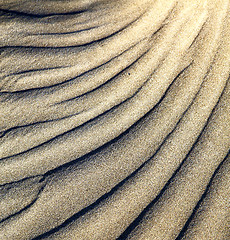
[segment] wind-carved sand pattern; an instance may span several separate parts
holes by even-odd
[[[1,115],[0,136],[0,240],[52,239],[57,240],[110,240],[114,239],[171,240],[230,240],[229,224],[230,220],[230,160],[229,156],[230,140],[230,0],[119,0],[115,1],[95,0],[88,1],[80,0],[57,1],[49,0],[0,0],[0,35],[1,58],[0,67],[0,111]]]

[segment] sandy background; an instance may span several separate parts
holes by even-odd
[[[56,239],[63,240],[110,240],[114,239],[171,240],[175,239],[198,240],[230,240],[230,160],[229,156],[230,142],[230,0],[118,0],[114,1],[98,0],[41,0],[0,0],[0,190],[0,240]]]

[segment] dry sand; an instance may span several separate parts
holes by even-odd
[[[230,240],[230,232],[230,77],[230,0],[93,0],[89,1],[79,0],[58,1],[48,0],[0,0],[0,119],[0,240],[54,239],[59,240],[123,240],[127,239],[144,240]]]

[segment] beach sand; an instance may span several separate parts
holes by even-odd
[[[0,139],[0,240],[11,240],[51,239],[58,240],[183,240],[230,240],[230,79],[230,0],[119,0],[115,1],[101,0],[73,0],[63,1],[41,0],[0,1]]]

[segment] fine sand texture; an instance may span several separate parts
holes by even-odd
[[[179,240],[230,240],[230,24],[230,0],[39,0],[0,0],[0,240]]]

